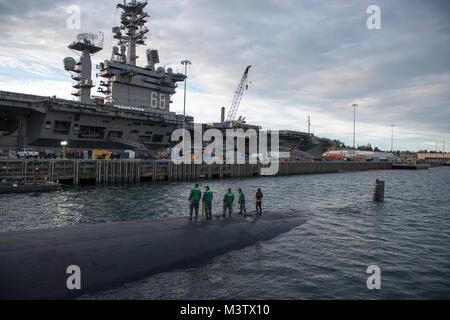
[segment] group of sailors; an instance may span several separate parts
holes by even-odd
[[[83,159],[85,158],[85,154],[83,150],[75,149],[76,150],[68,148],[65,151],[65,158],[68,159]]]
[[[212,219],[212,210],[213,192],[211,191],[209,186],[205,186],[203,194],[197,183],[191,191],[189,196],[190,208],[190,220],[193,220],[193,214],[195,214],[195,220],[198,219],[200,200],[202,203],[202,217],[205,213],[207,221]],[[233,211],[233,205],[235,196],[230,187],[228,188],[223,198],[222,218],[226,218],[227,213],[230,218]],[[246,198],[242,189],[238,187],[238,192],[237,201],[239,205],[239,210],[238,214],[242,214],[246,215]],[[256,215],[262,215],[262,203],[263,193],[259,187],[255,195],[256,205]]]

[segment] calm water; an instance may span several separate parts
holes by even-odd
[[[110,291],[97,294],[87,298],[156,299],[335,299],[422,299],[450,298],[450,166],[436,169],[413,171],[377,171],[280,177],[265,177],[236,180],[201,181],[201,185],[208,184],[216,194],[214,208],[221,207],[220,200],[227,187],[240,187],[247,191],[248,206],[252,209],[254,193],[257,187],[263,188],[266,210],[294,210],[308,218],[306,223],[269,241],[261,242],[247,248],[222,255],[200,267],[164,273]],[[185,215],[187,211],[187,199],[192,183],[149,183],[131,186],[98,187],[90,186],[63,190],[58,192],[27,195],[0,195],[0,232],[87,223],[97,223]],[[367,290],[367,266],[377,264],[381,269],[381,290]],[[386,180],[386,198],[384,203],[374,203],[370,200],[376,178]]]

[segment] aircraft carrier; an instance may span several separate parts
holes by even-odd
[[[92,78],[92,56],[103,49],[103,36],[87,33],[81,34],[67,47],[79,53],[80,57],[78,61],[70,57],[64,58],[64,69],[68,71],[75,83],[73,95],[78,99],[73,100],[3,91],[0,91],[0,147],[3,151],[16,150],[29,146],[39,149],[49,148],[60,150],[62,141],[66,141],[71,149],[107,149],[112,151],[135,150],[147,150],[151,154],[170,149],[173,145],[170,140],[172,132],[178,128],[182,128],[184,121],[186,129],[193,130],[194,118],[190,116],[185,116],[170,111],[171,97],[176,93],[177,83],[185,81],[186,75],[179,73],[174,73],[173,69],[159,66],[159,55],[157,50],[146,50],[147,65],[137,66],[136,46],[145,45],[146,35],[149,30],[146,25],[149,16],[144,9],[148,5],[147,1],[130,0],[116,5],[121,11],[121,26],[112,28],[113,36],[117,41],[117,45],[112,48],[111,58],[97,65],[97,76],[103,78],[99,83],[98,93],[103,97],[94,97],[90,90],[95,87]],[[280,145],[282,149],[300,158],[319,158],[334,142],[326,139],[319,139],[308,133],[289,131],[283,131],[280,135]],[[224,130],[230,128],[251,128],[259,130],[259,126],[246,124],[245,121],[235,120],[226,121],[222,118],[220,123],[204,124],[204,130],[213,127]]]

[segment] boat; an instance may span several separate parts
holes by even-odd
[[[136,46],[145,44],[147,29],[145,25],[149,16],[144,10],[148,2],[129,1],[117,4],[117,8],[122,11],[121,18],[121,25],[112,29],[115,38],[119,42],[112,49],[111,59],[97,64],[98,76],[102,78],[98,92],[102,97],[91,96],[91,90],[94,86],[91,73],[91,56],[103,49],[103,36],[87,33],[79,34],[73,42],[68,45],[71,50],[79,52],[81,58],[77,61],[71,57],[63,58],[64,69],[68,71],[75,82],[73,94],[77,101],[54,97],[41,96],[4,91],[0,91],[0,149],[19,150],[28,145],[37,148],[61,148],[61,141],[67,141],[67,147],[82,149],[105,149],[112,150],[135,149],[163,150],[168,145],[172,131],[183,125],[183,115],[170,111],[171,97],[176,92],[177,84],[186,78],[184,74],[174,73],[173,69],[156,66],[159,62],[158,50],[147,50],[147,65],[142,67],[137,65]],[[184,120],[189,124],[193,122],[193,117],[187,115]]]
[[[145,151],[156,158],[156,154],[168,153],[175,143],[171,141],[172,132],[176,129],[184,127],[192,131],[194,127],[194,117],[171,112],[172,97],[175,93],[179,82],[185,81],[186,76],[161,65],[158,50],[146,49],[146,63],[143,67],[137,64],[136,46],[145,46],[149,29],[146,26],[149,15],[145,10],[148,1],[129,0],[118,3],[116,7],[121,11],[121,25],[112,28],[113,38],[117,40],[117,45],[112,47],[111,58],[96,65],[97,76],[101,79],[98,84],[97,96],[92,95],[91,91],[94,86],[92,71],[92,56],[103,50],[103,34],[81,33],[67,46],[80,55],[78,60],[68,56],[62,60],[64,68],[75,82],[73,86],[75,100],[5,91],[0,91],[0,149],[8,151],[17,151],[29,146],[39,150],[51,148],[61,154],[66,148],[84,150],[100,149],[120,153],[124,150]],[[322,153],[337,142],[318,138],[311,134],[292,131],[280,131],[280,147],[285,149],[298,158],[313,158],[320,159]],[[218,123],[204,124],[202,129],[217,128],[222,130],[239,128],[260,130],[260,126],[247,124],[243,121],[222,121]]]
[[[27,182],[2,182],[0,185],[0,194],[13,193],[19,193],[42,192],[46,192],[53,191],[57,190],[61,188],[61,184],[54,182],[39,182],[35,183]]]

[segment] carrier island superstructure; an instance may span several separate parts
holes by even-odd
[[[70,100],[53,97],[32,95],[12,92],[0,91],[0,150],[19,150],[29,145],[37,149],[48,148],[59,150],[62,141],[67,141],[70,148],[77,149],[140,150],[144,149],[154,154],[158,151],[165,151],[173,145],[170,140],[173,130],[183,127],[183,115],[170,111],[171,97],[176,93],[177,83],[185,80],[185,74],[174,73],[173,69],[159,66],[159,55],[157,50],[146,49],[146,66],[137,66],[136,46],[145,45],[149,30],[146,26],[149,16],[146,12],[147,1],[128,0],[117,4],[117,8],[121,11],[120,26],[112,28],[113,37],[117,40],[117,45],[112,48],[111,58],[98,64],[96,68],[100,79],[97,95],[102,97],[93,97],[91,90],[94,88],[91,57],[103,49],[103,36],[87,33],[79,34],[74,42],[70,43],[68,47],[79,54],[79,60],[67,56],[64,60],[64,69],[68,71],[75,82],[73,94],[77,100]],[[294,150],[301,151],[316,150],[319,157],[329,144],[318,140],[308,133],[290,131],[280,135],[280,147],[290,151]],[[226,121],[222,119],[220,123],[204,124],[204,130],[213,127],[223,130],[230,128],[251,128],[259,130],[260,126],[247,124],[243,121]],[[185,127],[192,130],[194,118],[190,116],[185,116]]]
[[[61,141],[68,141],[71,148],[135,149],[147,147],[157,149],[167,146],[173,130],[182,126],[183,116],[170,111],[171,97],[175,92],[178,83],[186,79],[183,74],[173,72],[172,68],[157,67],[159,59],[157,50],[146,50],[147,65],[143,67],[137,66],[136,46],[145,44],[147,29],[145,25],[149,16],[144,10],[148,1],[140,2],[132,0],[116,5],[121,11],[121,26],[113,28],[114,38],[118,40],[118,45],[113,47],[111,58],[97,65],[98,75],[104,79],[100,83],[99,93],[105,96],[101,99],[91,97],[91,90],[94,86],[91,73],[91,56],[102,50],[103,42],[101,35],[88,34],[80,34],[74,42],[69,45],[70,49],[80,53],[80,57],[78,61],[70,57],[64,58],[64,68],[70,72],[75,83],[73,95],[77,97],[77,101],[48,97],[0,91],[1,141],[2,148],[19,149],[25,146],[48,147],[59,148]],[[186,115],[186,123],[193,123],[193,118]]]

